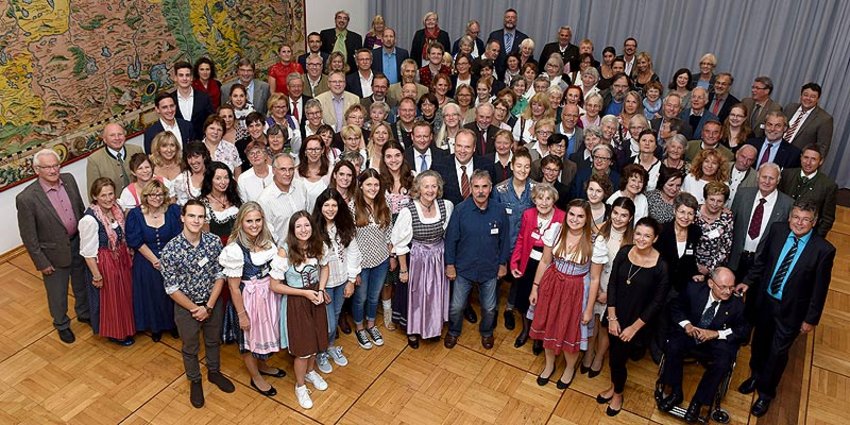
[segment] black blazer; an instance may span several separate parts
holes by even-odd
[[[363,94],[362,89],[360,82],[359,71],[356,70],[346,75],[346,91],[350,92],[360,98],[363,98]],[[373,75],[374,77],[374,70]],[[368,116],[368,109],[367,114]]]
[[[214,113],[209,95],[199,90],[194,90],[193,97],[193,109],[191,117],[184,117],[179,107],[177,92],[177,90],[170,94],[175,103],[177,111],[176,112],[176,117],[190,122],[192,126],[195,135],[204,135],[204,130],[203,126],[207,118]],[[181,127],[181,133],[183,131]]]
[[[479,130],[478,125],[475,121],[465,124],[463,128],[471,130],[475,133],[476,137],[475,143],[476,155],[487,155],[488,153],[495,152],[495,136],[499,129],[499,128],[491,124],[486,130],[486,148],[484,152],[481,151],[481,145],[480,141],[481,135],[481,130]]]
[[[181,118],[175,117],[175,120],[181,133],[181,141],[183,148],[191,141],[198,140],[194,132],[193,125],[188,121]],[[164,129],[159,119],[144,131],[144,149],[146,153],[150,154],[152,145],[153,138],[160,133],[164,131]]]
[[[300,104],[298,112],[299,114],[299,125],[303,127],[307,122],[306,118],[306,114],[304,108],[306,104],[312,97],[303,93],[298,102]],[[291,105],[297,102],[288,97],[288,101],[290,105],[289,109],[291,114],[293,109]]]
[[[376,73],[386,74],[383,63],[383,48],[377,48],[372,51],[373,55],[372,64],[372,70]],[[402,62],[410,57],[409,51],[396,46],[395,48],[396,58],[396,74],[398,78],[401,82],[401,68]]]
[[[538,62],[539,66],[538,71],[543,72],[542,68],[551,56],[552,54],[556,53],[560,55],[564,63],[569,63],[571,71],[577,71],[579,68],[578,56],[580,55],[578,46],[570,43],[562,54],[558,42],[552,42],[546,44],[541,52]]]
[[[425,42],[425,31],[424,28],[416,31],[414,35],[409,54],[411,58],[415,60],[417,64],[417,67],[421,67],[423,59],[422,52]],[[445,30],[441,29],[436,40],[443,46],[444,51],[448,51],[451,45],[449,34]]]
[[[693,276],[699,274],[696,259],[696,249],[702,234],[700,227],[694,224],[688,227],[688,233],[684,255],[679,258],[675,233],[675,222],[671,221],[664,224],[655,246],[668,265],[671,288],[681,292],[688,282],[692,281]]]
[[[302,67],[302,69],[306,72],[307,67],[306,64],[306,58],[310,54],[306,53],[299,56],[298,55],[297,61]],[[325,52],[320,50],[320,52],[319,53],[322,59],[322,69],[324,70],[325,63],[327,62],[327,58],[329,57],[329,54]]]
[[[484,156],[485,160],[491,162],[493,166],[494,175],[496,176],[496,180],[494,182],[494,186],[499,183],[512,177],[513,174],[510,162],[507,166],[502,166],[501,162],[496,162],[496,157],[497,153],[494,151]]]
[[[801,153],[800,149],[789,143],[783,141],[779,143],[779,146],[773,162],[783,169],[788,168],[799,168],[801,165],[800,159]],[[758,153],[755,161],[752,167],[757,169],[762,154],[761,149],[765,139],[763,138],[751,138],[745,143],[755,147]]]
[[[464,200],[459,183],[459,177],[455,165],[455,156],[451,155],[447,159],[440,163],[434,163],[438,166],[435,169],[442,177],[444,181],[443,194],[443,199],[450,200],[455,206]],[[472,160],[472,165],[474,170],[486,170],[491,176],[491,181],[496,181],[492,165],[487,160],[480,156],[474,156]],[[470,185],[473,183],[470,180]]]
[[[739,99],[731,94],[728,94],[726,99],[718,112],[717,116],[721,122],[725,122],[725,120],[728,116],[733,106],[741,102]],[[713,104],[715,96],[713,90],[709,96],[709,101],[706,107],[710,112],[713,108]]]
[[[816,326],[819,322],[829,288],[836,250],[832,244],[814,232],[810,239],[800,254],[794,267],[787,276],[780,305],[780,315],[777,319],[791,329],[799,329],[803,322]],[[759,303],[771,296],[767,293],[772,275],[781,261],[780,254],[791,230],[787,222],[778,222],[771,225],[767,234],[761,241],[752,267],[742,283],[749,285],[748,296],[756,296]]]
[[[485,45],[483,41],[478,37],[474,38],[474,42],[477,48],[477,52],[481,55],[485,49]],[[451,53],[453,57],[459,53],[459,48],[460,38],[458,38],[451,47]]]
[[[429,170],[440,170],[441,165],[449,159],[450,155],[448,151],[436,147],[432,144],[429,148],[431,156],[429,167]],[[412,146],[409,148],[405,148],[403,156],[405,161],[410,166],[411,170],[416,170],[416,164],[415,162],[419,160],[419,153]]]
[[[520,52],[520,43],[529,37],[525,34],[517,29],[514,29],[515,36],[513,42],[511,51],[505,51],[504,40],[504,28],[498,30],[491,32],[488,38],[488,43],[492,40],[498,41],[500,48],[499,55],[496,62],[503,66],[502,67],[504,70],[504,65],[508,54]]]
[[[684,120],[682,123],[682,130],[678,133],[684,135],[687,140],[693,140],[693,130],[688,121]],[[651,129],[655,132],[657,138],[659,137],[660,129],[663,119],[661,118],[656,118],[650,121],[650,125]]]
[[[727,343],[721,346],[736,351],[739,344],[744,342],[748,339],[750,327],[744,315],[744,303],[742,298],[732,296],[727,300],[721,301],[717,309],[713,320],[705,329],[717,331],[731,329],[733,333],[725,338]],[[678,331],[683,332],[683,328],[677,324],[685,320],[690,321],[693,326],[697,326],[701,319],[705,307],[708,302],[710,290],[708,285],[703,282],[696,282],[690,281],[678,296],[672,300],[670,307],[671,320]]]
[[[347,56],[347,61],[350,69],[357,69],[354,57],[356,50],[362,48],[363,44],[361,35],[348,29],[345,43]],[[320,37],[322,42],[322,46],[320,50],[328,55],[332,53],[336,40],[336,28],[330,28],[320,31]]]

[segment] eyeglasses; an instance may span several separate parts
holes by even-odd
[[[59,163],[55,165],[45,166],[36,166],[37,168],[45,170],[58,170],[60,167]]]
[[[249,156],[259,156],[264,154],[265,152],[262,150],[253,150],[249,152],[246,154]]]
[[[757,90],[766,90],[769,89],[765,86],[760,86],[754,85],[753,84],[752,89]]]
[[[812,223],[815,219],[812,217],[803,217],[796,215],[791,215],[790,220],[800,222],[804,224]]]
[[[560,172],[560,170],[556,168],[548,167],[544,167],[543,170],[544,173],[556,173]]]
[[[606,161],[610,161],[611,159],[611,157],[606,157],[595,155],[593,155],[592,158],[594,160]]]
[[[161,198],[165,195],[162,193],[151,193],[146,196],[149,198]]]

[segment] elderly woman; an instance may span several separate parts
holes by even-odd
[[[155,177],[151,163],[147,155],[141,152],[132,155],[129,162],[130,170],[132,177],[132,182],[128,186],[124,188],[118,200],[119,206],[126,212],[139,206],[142,200],[141,195],[142,191],[147,184],[154,179],[161,180]]]
[[[80,237],[80,254],[85,260],[88,271],[86,278],[90,283],[88,299],[91,316],[91,324],[94,334],[103,336],[120,345],[127,346],[134,344],[133,336],[136,332],[133,310],[133,294],[131,254],[126,242],[124,214],[116,202],[115,186],[112,180],[102,176],[92,182],[90,193],[91,205],[85,212],[78,226]]]
[[[160,181],[152,180],[141,190],[141,205],[129,211],[126,224],[128,246],[136,251],[132,268],[134,318],[137,331],[151,331],[154,343],[160,341],[163,331],[175,329],[173,302],[164,289],[159,258],[164,245],[182,231],[180,206],[168,202],[169,196],[168,189]]]
[[[690,168],[689,173],[685,178],[682,187],[682,191],[690,193],[701,203],[705,202],[703,189],[708,182],[727,182],[730,171],[726,160],[716,149],[708,149],[699,152]]]
[[[268,128],[266,135],[267,143],[266,149],[270,158],[280,153],[288,153],[292,155],[295,155],[297,151],[293,151],[288,139],[289,132],[286,127],[276,124],[274,124]]]
[[[603,97],[598,93],[594,93],[589,96],[586,96],[584,102],[585,113],[580,118],[578,125],[586,129],[591,126],[596,126],[601,127],[601,116],[599,115],[602,109],[603,103]]]
[[[635,204],[635,218],[638,220],[648,215],[648,202],[644,192],[648,178],[648,174],[644,168],[637,164],[628,164],[623,170],[622,178],[620,179],[619,190],[610,196],[607,201],[610,206],[617,198],[626,197],[632,200]]]
[[[204,138],[202,141],[207,148],[211,155],[211,160],[221,162],[228,166],[237,177],[241,171],[240,166],[242,162],[239,156],[239,152],[234,144],[225,140],[222,138],[226,131],[226,125],[224,119],[215,115],[211,115],[205,120],[204,127]]]
[[[173,182],[184,170],[185,164],[183,160],[181,145],[174,134],[169,131],[165,131],[155,136],[152,142],[150,160],[154,167],[153,171],[153,175],[160,177],[165,184],[169,191],[173,191]]]
[[[443,180],[441,176],[432,170],[427,170],[416,176],[411,192],[413,196],[412,201],[399,211],[392,233],[391,240],[398,258],[401,283],[407,285],[407,307],[406,316],[408,344],[413,349],[418,348],[420,338],[430,339],[437,338],[441,335],[443,324],[448,321],[449,303],[449,282],[445,274],[444,257],[443,253],[445,232],[453,210],[453,203],[442,199]]]
[[[519,48],[519,58],[520,62],[519,64],[520,68],[528,63],[537,64],[537,62],[533,57],[535,48],[535,44],[534,40],[530,38],[526,38],[520,43]]]
[[[725,205],[730,193],[728,186],[722,182],[713,181],[705,185],[704,190],[705,201],[699,208],[695,222],[701,229],[702,233],[696,252],[697,263],[700,274],[707,275],[718,266],[725,264],[731,249],[733,237],[733,214]]]
[[[548,59],[546,60],[543,71],[549,78],[550,86],[559,86],[563,92],[571,82],[563,80],[562,72],[564,67],[563,60],[560,55],[553,55]]]
[[[172,186],[177,203],[182,206],[190,199],[198,199],[201,194],[201,189],[207,167],[209,166],[211,159],[209,152],[202,142],[190,142],[186,147],[184,154],[184,160],[187,165],[187,170],[179,174],[175,179]]]
[[[662,160],[661,167],[662,169],[675,170],[679,171],[683,176],[688,173],[690,164],[685,160],[684,155],[686,148],[687,140],[683,134],[676,134],[666,142],[664,158]]]
[[[655,133],[650,129],[646,129],[640,132],[638,142],[638,147],[639,153],[632,157],[632,163],[641,165],[647,172],[648,178],[645,190],[650,191],[656,188],[661,167],[661,162],[656,156],[656,150],[657,146]]]
[[[614,157],[614,152],[612,147],[608,144],[604,143],[600,143],[593,148],[591,158],[592,162],[589,168],[585,167],[578,169],[572,184],[570,195],[571,199],[578,198],[584,199],[588,196],[585,191],[585,186],[593,175],[603,175],[608,177],[612,185],[616,187],[620,184],[620,174],[612,168]]]
[[[254,143],[250,143],[246,148],[246,153],[251,164],[251,169],[240,175],[237,180],[237,185],[240,198],[243,202],[256,201],[264,189],[273,183],[273,173],[268,154],[264,146]]]
[[[291,136],[288,141],[292,147],[292,152],[297,152],[300,148],[301,143],[300,126],[300,122],[292,116],[289,110],[289,102],[287,96],[282,93],[273,93],[267,104],[267,108],[269,115],[266,120],[267,128],[276,124],[287,129],[287,133]]]
[[[657,189],[646,192],[649,216],[653,218],[662,225],[674,219],[674,211],[673,206],[674,200],[681,191],[683,179],[683,175],[679,170],[668,168],[662,168],[659,174],[657,184]]]
[[[699,72],[695,72],[691,75],[692,83],[691,88],[701,87],[712,93],[716,77],[715,70],[717,63],[717,57],[712,53],[706,53],[701,58],[699,62]]]
[[[416,31],[411,45],[410,56],[421,66],[427,66],[429,61],[428,54],[428,47],[433,43],[438,43],[442,46],[444,51],[451,48],[451,43],[448,33],[439,27],[439,18],[437,12],[429,11],[423,17],[423,28]]]
[[[595,68],[589,67],[582,72],[580,80],[575,82],[575,83],[579,84],[584,94],[585,104],[591,95],[601,93],[601,92],[597,85],[599,81],[599,73]]]

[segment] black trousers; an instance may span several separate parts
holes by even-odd
[[[701,358],[706,358],[710,359],[696,390],[692,401],[704,405],[711,405],[719,386],[724,378],[728,375],[736,358],[738,346],[725,340],[716,339],[699,344],[695,339],[685,334],[684,330],[672,332],[665,348],[665,359],[662,377],[662,383],[669,385],[673,388],[674,392],[681,392],[682,388],[684,360],[687,355],[692,353]]]
[[[761,294],[756,325],[754,330],[750,363],[750,367],[756,382],[756,387],[761,397],[772,400],[776,394],[776,390],[788,361],[788,352],[800,332],[800,325],[794,326],[784,322],[780,312],[780,302],[768,294]]]
[[[626,365],[632,353],[636,350],[645,349],[646,337],[644,333],[645,327],[635,334],[630,342],[625,342],[620,339],[611,335],[609,339],[610,343],[609,352],[609,366],[611,370],[611,379],[616,393],[621,394],[624,390],[626,381],[628,376]],[[622,326],[621,330],[626,328]]]

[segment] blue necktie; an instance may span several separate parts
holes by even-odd
[[[795,237],[791,248],[783,259],[781,264],[774,277],[770,285],[770,292],[775,295],[777,295],[782,287],[783,282],[788,272],[796,254],[799,242],[799,238]]]
[[[428,170],[428,165],[425,154],[421,154],[420,157],[421,160],[420,165],[420,172],[424,172],[424,171]]]
[[[713,301],[709,307],[704,311],[698,324],[698,327],[704,329],[708,327],[715,317],[717,305],[719,304],[719,301]]]
[[[511,52],[512,48],[513,38],[513,34],[511,33],[505,33],[504,41],[505,47],[505,54],[509,54]]]

